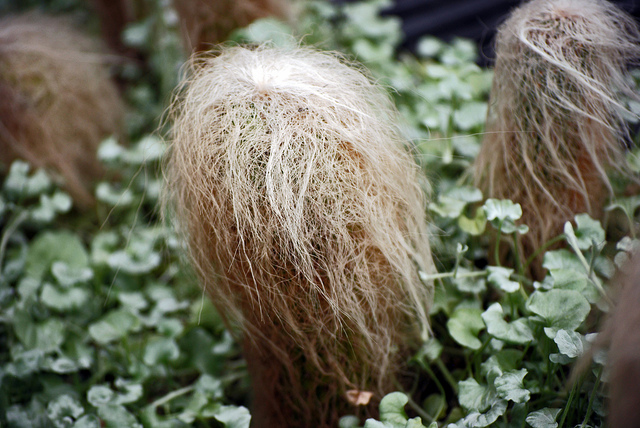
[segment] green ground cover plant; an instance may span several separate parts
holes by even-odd
[[[435,296],[430,315],[432,336],[408,362],[415,380],[412,388],[387,395],[380,404],[380,418],[365,421],[345,414],[340,427],[605,427],[607,391],[606,352],[596,352],[587,368],[571,381],[571,369],[594,342],[601,318],[610,310],[609,279],[640,242],[636,238],[640,198],[623,190],[631,188],[625,179],[613,178],[614,197],[609,201],[602,222],[580,213],[564,224],[563,233],[541,245],[533,254],[512,268],[496,264],[491,239],[516,242],[529,228],[518,223],[524,208],[509,200],[488,199],[473,184],[468,172],[480,150],[493,71],[476,66],[476,45],[463,39],[447,43],[428,37],[422,39],[416,56],[398,52],[400,25],[395,18],[379,18],[383,0],[339,6],[317,1],[306,4],[297,29],[267,17],[231,35],[236,42],[297,44],[297,39],[327,49],[338,50],[365,64],[377,79],[388,88],[402,116],[402,126],[416,158],[432,182],[430,242],[438,273],[423,273],[423,279],[435,283]],[[240,350],[183,259],[184,245],[158,214],[162,183],[161,162],[166,146],[156,129],[184,57],[168,3],[150,1],[149,16],[125,29],[124,41],[148,53],[148,65],[123,66],[122,75],[127,84],[129,146],[109,137],[99,146],[98,159],[117,179],[96,184],[96,209],[80,214],[67,193],[56,187],[46,173],[19,161],[8,166],[0,190],[0,427],[249,427],[250,381]],[[79,1],[29,2],[56,10],[85,10]],[[528,265],[541,254],[547,275],[537,282],[528,275]],[[633,148],[627,155],[628,169],[640,173],[640,152]],[[565,242],[565,248],[549,251],[549,242]],[[640,113],[638,102],[628,101],[629,112]]]

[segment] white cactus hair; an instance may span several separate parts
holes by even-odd
[[[533,250],[562,231],[562,225],[576,213],[587,212],[593,216],[601,215],[603,201],[612,190],[606,170],[613,167],[624,173],[621,158],[624,149],[623,138],[626,132],[623,116],[624,109],[619,100],[621,94],[633,96],[625,67],[640,56],[639,33],[633,18],[609,2],[602,0],[531,0],[516,9],[499,29],[496,42],[495,74],[484,143],[475,165],[476,183],[488,197],[511,199],[524,207],[523,221],[532,229],[523,239],[526,247]]]
[[[337,423],[335,411],[347,389],[369,390],[379,394],[392,391],[407,349],[416,345],[429,329],[427,316],[432,289],[421,282],[418,271],[430,272],[432,266],[425,216],[425,179],[409,153],[395,123],[396,113],[387,94],[359,69],[336,54],[320,52],[310,48],[283,49],[263,46],[225,48],[214,54],[191,60],[191,77],[186,80],[172,108],[173,133],[166,171],[169,203],[181,230],[186,234],[192,259],[209,294],[229,323],[238,323],[245,336],[245,351],[255,383],[282,402],[290,421],[298,418],[299,426],[322,426],[329,421]]]
[[[103,138],[113,134],[120,134],[125,110],[118,89],[111,79],[107,66],[107,56],[96,41],[74,27],[68,19],[33,13],[21,14],[0,19],[0,140],[0,162],[7,164],[18,158],[27,160],[37,167],[47,167],[64,178],[66,188],[80,205],[86,207],[93,203],[93,192],[89,186],[103,171],[97,159],[97,148]]]

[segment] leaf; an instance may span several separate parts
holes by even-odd
[[[195,384],[195,388],[207,396],[214,399],[221,399],[224,395],[224,387],[221,380],[215,378],[206,374],[202,374]]]
[[[482,209],[477,209],[474,218],[469,218],[462,214],[458,219],[458,225],[462,231],[474,236],[478,236],[484,233],[486,229],[486,225],[487,221],[485,211]]]
[[[496,399],[495,394],[488,386],[479,384],[474,378],[469,378],[458,383],[459,392],[458,393],[458,400],[461,406],[468,410],[482,412],[489,408]]]
[[[122,157],[126,151],[124,147],[118,143],[117,139],[113,137],[109,137],[103,140],[98,149],[97,154],[98,159],[106,163],[111,163],[119,161]]]
[[[159,363],[165,363],[177,360],[180,355],[180,350],[174,339],[170,338],[158,338],[150,342],[146,347],[143,360],[148,366],[153,366]]]
[[[383,42],[372,41],[365,39],[359,39],[354,42],[352,49],[360,61],[367,63],[385,62],[390,58],[391,58],[394,52],[394,48],[392,44]]]
[[[559,351],[564,355],[570,358],[576,358],[581,356],[584,352],[584,345],[582,335],[574,331],[559,330],[555,336],[554,341],[558,346]]]
[[[441,195],[438,198],[437,203],[433,203],[429,204],[429,209],[437,214],[442,217],[447,218],[456,218],[460,216],[464,210],[468,202]]]
[[[447,428],[479,428],[491,426],[498,420],[498,418],[504,414],[507,408],[507,401],[503,400],[496,400],[491,407],[486,413],[473,412],[469,414],[463,419],[454,424],[450,424]]]
[[[31,210],[30,215],[31,220],[37,223],[49,223],[54,220],[54,219],[58,213],[66,213],[72,208],[72,198],[67,194],[60,191],[56,191],[53,196],[46,195],[44,194],[40,195],[40,202],[38,206]]]
[[[85,415],[79,419],[74,423],[73,428],[101,428],[100,420],[97,416],[93,415]]]
[[[578,228],[575,231],[575,235],[577,246],[582,250],[587,250],[592,247],[594,243],[599,244],[605,241],[605,233],[599,221],[593,219],[587,214],[579,214],[574,217]]]
[[[42,170],[36,171],[33,175],[29,176],[30,167],[28,163],[21,161],[14,161],[11,165],[4,181],[3,190],[10,196],[12,200],[31,198],[42,194],[48,191],[51,187],[52,183],[47,174]]]
[[[486,361],[481,364],[481,372],[486,378],[489,384],[493,384],[496,378],[506,372],[515,370],[521,361],[523,355],[522,351],[506,348],[490,356]]]
[[[13,322],[15,334],[27,349],[38,349],[44,352],[57,350],[62,344],[65,338],[66,326],[59,318],[53,318],[40,322],[35,322],[25,311],[16,311]]]
[[[275,18],[263,18],[257,20],[245,27],[234,32],[231,37],[233,40],[252,43],[262,43],[269,42],[276,46],[288,48],[296,47],[295,40],[292,35],[292,29],[282,21]]]
[[[143,428],[141,424],[137,422],[137,419],[127,409],[120,405],[116,404],[108,404],[98,407],[98,415],[103,421],[104,425],[100,424],[105,428]]]
[[[61,357],[54,360],[50,363],[49,369],[55,373],[63,374],[67,374],[77,372],[81,367],[74,361],[69,358]]]
[[[632,228],[634,227],[634,220],[636,212],[640,206],[640,196],[634,196],[614,199],[612,203],[605,208],[606,211],[611,211],[617,209],[622,210],[629,222],[629,227]]]
[[[487,215],[487,219],[491,221],[496,220],[509,220],[514,221],[518,219],[522,216],[522,209],[520,204],[515,204],[509,200],[487,199],[483,207]]]
[[[368,418],[365,422],[364,428],[397,428],[393,426],[393,425],[381,422],[374,419]]]
[[[57,261],[52,264],[51,269],[52,274],[59,284],[65,287],[69,287],[78,284],[87,282],[93,278],[93,271],[90,267],[80,268],[76,268],[69,266],[66,262]]]
[[[504,320],[504,314],[501,304],[496,302],[491,305],[481,316],[487,328],[487,332],[495,338],[506,342],[518,344],[525,344],[534,340],[533,333],[525,320],[521,318],[513,322],[509,323]]]
[[[360,419],[357,417],[353,415],[348,415],[340,418],[338,428],[359,428],[360,426]]]
[[[380,421],[390,424],[393,426],[404,426],[407,422],[408,417],[405,412],[404,407],[409,401],[407,396],[400,392],[392,392],[383,397],[379,405],[380,413]]]
[[[114,401],[115,393],[109,387],[100,385],[96,385],[91,387],[87,393],[87,401],[95,407],[99,407],[105,405]]]
[[[578,272],[584,272],[584,268],[577,256],[573,253],[565,249],[559,249],[561,250],[547,251],[544,256],[543,267],[549,270],[554,270],[563,269]]]
[[[457,289],[463,292],[470,293],[480,293],[486,290],[486,280],[479,276],[472,277],[468,276],[461,276],[452,277],[451,280],[455,285]],[[472,271],[463,267],[459,267],[457,273],[458,274],[464,274],[471,273]]]
[[[219,410],[215,414],[215,419],[223,423],[226,428],[249,428],[251,417],[249,410],[242,406],[221,406]]]
[[[147,164],[162,159],[167,147],[166,143],[160,138],[154,135],[146,135],[139,140],[131,149],[124,151],[122,157],[123,161],[131,165],[136,166]],[[287,26],[280,21],[275,21],[281,29],[288,28]],[[271,19],[265,19],[261,21],[267,22],[267,26],[271,26]],[[256,25],[259,21],[255,21]]]
[[[441,40],[436,37],[432,36],[423,36],[418,42],[416,48],[416,53],[423,57],[431,58],[436,56],[444,48],[444,44]]]
[[[528,226],[524,225],[515,226],[515,220],[519,219],[522,215],[522,209],[520,204],[515,204],[509,200],[488,199],[483,206],[488,219],[494,228],[495,228],[506,234],[510,234],[516,232],[520,234],[524,234],[528,232]]]
[[[556,419],[561,410],[561,409],[544,408],[540,410],[532,412],[527,416],[526,421],[531,427],[536,428],[554,428],[558,427],[558,423],[555,422]]]
[[[117,246],[119,242],[119,236],[114,232],[100,232],[95,235],[91,244],[91,259],[94,264],[98,265],[103,264],[107,264],[110,256]]]
[[[425,341],[420,349],[416,355],[417,358],[425,358],[429,361],[432,362],[438,359],[441,355],[443,350],[443,346],[438,340],[433,337],[431,337]]]
[[[475,43],[469,40],[461,38],[456,38],[450,46],[445,49],[440,58],[443,64],[452,65],[458,65],[471,63],[475,62],[477,55],[477,47]]]
[[[432,415],[435,420],[439,419],[446,415],[447,404],[445,399],[443,395],[437,394],[430,394],[423,402],[423,408],[427,414]]]
[[[544,330],[546,335],[551,339],[554,339],[558,331],[562,329],[572,331],[578,328],[584,320],[590,311],[591,307],[589,303],[583,295],[578,292],[571,290],[561,290],[553,289],[546,292],[537,291],[532,294],[526,304],[528,310],[540,316],[545,320],[546,326]]]
[[[139,318],[127,311],[122,309],[118,309],[110,312],[99,320],[89,326],[89,334],[99,344],[104,345],[115,340],[121,339],[137,328],[140,324]]]
[[[117,297],[119,302],[123,305],[133,310],[134,312],[143,310],[147,308],[149,304],[145,297],[143,293],[139,292],[120,292]]]
[[[494,285],[504,291],[508,293],[512,293],[517,291],[520,289],[520,285],[518,282],[512,281],[509,278],[514,271],[513,269],[503,267],[493,266],[489,266],[486,268],[489,273],[487,280]]]
[[[447,322],[447,328],[453,339],[460,344],[471,349],[478,349],[482,346],[482,342],[477,337],[478,334],[485,326],[481,316],[482,310],[471,308],[460,308],[455,311]]]
[[[77,269],[87,268],[89,265],[89,261],[87,253],[82,243],[77,235],[70,232],[62,231],[58,232],[45,232],[38,235],[31,244],[28,251],[25,269],[26,275],[36,279],[42,279],[49,270],[54,262],[59,261],[66,263],[70,268]]]
[[[62,312],[79,309],[90,299],[90,293],[86,290],[79,288],[61,289],[46,282],[42,289],[41,296],[42,302],[47,306],[58,311]]]
[[[117,189],[114,184],[106,182],[101,182],[97,185],[95,193],[97,200],[105,203],[109,206],[122,208],[130,206],[134,201],[134,194],[129,188]]]
[[[56,423],[57,426],[61,426],[62,420],[66,417],[70,417],[77,420],[84,412],[84,409],[79,401],[67,394],[59,396],[48,404],[47,409],[47,416]]]
[[[455,186],[442,193],[442,195],[455,200],[463,201],[469,203],[478,202],[482,200],[482,192],[478,189],[474,187],[470,186]]]
[[[160,265],[161,258],[157,252],[149,252],[146,254],[130,254],[125,251],[116,251],[109,256],[108,263],[111,268],[115,270],[120,270],[127,273],[135,275],[147,274]]]
[[[616,244],[616,249],[620,250],[614,258],[615,265],[619,268],[625,265],[628,261],[633,253],[640,251],[640,240],[632,238],[625,236]]]
[[[528,372],[525,368],[520,370],[515,370],[506,372],[495,379],[495,386],[497,394],[500,398],[517,403],[524,403],[530,400],[530,391],[524,388],[523,380]]]
[[[184,328],[182,322],[174,318],[166,318],[161,320],[157,325],[157,329],[160,334],[174,338],[178,336],[183,332]]]
[[[462,107],[454,112],[453,117],[454,124],[462,131],[468,131],[474,128],[484,125],[487,113],[487,102],[470,102],[462,105]]]
[[[125,380],[121,378],[118,378],[115,383],[115,385],[119,390],[124,392],[118,392],[115,401],[118,404],[126,404],[135,402],[140,399],[143,395],[143,388],[141,384]]]

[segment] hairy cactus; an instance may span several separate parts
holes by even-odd
[[[65,19],[33,14],[10,16],[0,20],[0,162],[6,165],[19,158],[29,161],[35,166],[47,168],[62,178],[66,188],[80,205],[85,207],[94,202],[90,184],[101,175],[102,170],[96,156],[97,147],[103,138],[120,132],[123,113],[123,107],[118,90],[111,80],[99,47],[93,40],[72,27]]]
[[[619,98],[620,93],[631,93],[626,76],[626,64],[639,55],[638,29],[633,19],[615,6],[603,0],[532,0],[517,8],[499,29],[497,37],[495,73],[485,139],[475,165],[476,184],[488,197],[512,200],[523,205],[522,221],[530,226],[530,232],[521,238],[520,254],[525,257],[562,231],[563,224],[576,214],[585,212],[594,217],[601,216],[604,202],[612,190],[606,171],[611,167],[620,169],[625,130]]]
[[[338,415],[357,412],[346,398],[348,390],[373,392],[377,398],[394,390],[408,352],[427,334],[431,287],[422,283],[418,271],[430,272],[432,264],[425,220],[425,180],[394,126],[395,112],[387,95],[359,70],[335,55],[302,48],[287,51],[264,46],[255,48],[234,47],[192,61],[192,76],[185,81],[169,115],[174,125],[166,169],[168,203],[180,230],[185,234],[192,259],[202,283],[229,325],[242,332],[245,354],[254,386],[254,419],[259,426],[337,426]]]

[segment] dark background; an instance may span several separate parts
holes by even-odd
[[[383,14],[399,16],[402,20],[402,25],[405,38],[402,44],[402,48],[414,51],[418,41],[423,35],[432,35],[447,41],[457,37],[468,38],[477,41],[480,49],[480,57],[479,62],[483,65],[491,65],[494,57],[493,46],[493,39],[496,29],[513,8],[521,4],[522,0],[395,0],[394,5],[386,10]],[[612,2],[633,15],[639,20],[640,14],[640,0],[619,0]],[[355,0],[332,0],[338,3],[350,2]]]

